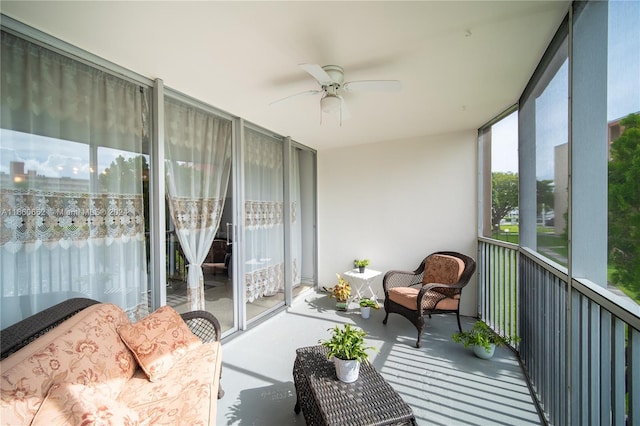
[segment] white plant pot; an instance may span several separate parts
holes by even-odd
[[[370,317],[371,307],[360,307],[361,313],[362,318],[367,319]]]
[[[495,349],[495,345],[490,343],[490,347],[488,352],[483,346],[473,346],[473,351],[475,355],[479,358],[484,359],[489,359],[493,357]]]
[[[337,301],[336,304],[336,310],[339,311],[347,311],[348,309],[348,302],[346,301]]]
[[[354,382],[358,379],[360,366],[360,362],[356,360],[344,360],[334,357],[334,362],[337,376],[339,380],[346,383],[350,383]]]

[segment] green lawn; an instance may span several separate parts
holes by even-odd
[[[519,225],[500,225],[500,232],[492,232],[492,238],[494,239],[511,243],[518,244],[519,240]]]
[[[607,270],[607,279],[609,283],[615,286],[638,304],[640,305],[640,292],[639,292],[632,288],[627,287],[623,284],[615,282],[613,276],[616,269],[609,263]]]
[[[538,251],[555,262],[565,266],[567,265],[568,251],[567,241],[561,236],[553,234],[553,228],[545,227],[537,227]],[[500,225],[500,232],[493,232],[492,237],[494,239],[511,243],[518,244],[519,240],[519,226],[517,225]],[[626,287],[620,283],[615,283],[612,277],[615,270],[613,266],[609,265],[607,275],[609,283],[613,283],[615,286],[640,305],[640,293],[631,288]]]
[[[538,251],[555,262],[565,266],[567,265],[568,250],[566,239],[562,236],[557,235],[553,233],[553,228],[547,227],[537,227],[537,239]],[[500,226],[500,232],[492,232],[492,238],[498,240],[516,244],[519,244],[519,225],[506,224]]]

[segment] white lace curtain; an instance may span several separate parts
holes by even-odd
[[[292,283],[294,288],[301,283],[302,265],[302,240],[301,199],[301,185],[299,149],[293,148],[291,155],[291,168],[290,172],[291,180],[291,252]]]
[[[252,302],[263,296],[271,296],[284,288],[284,245],[283,151],[282,142],[251,129],[245,129],[245,158],[244,163],[245,175],[245,281],[246,301]]]
[[[142,154],[143,143],[148,143],[148,91],[140,87],[6,33],[2,32],[0,172],[0,266],[0,288],[2,299],[2,328],[69,297],[83,296],[117,304],[126,310],[134,320],[147,312],[147,270],[143,186],[146,161]]]
[[[205,310],[203,264],[218,228],[224,205],[231,165],[231,122],[167,97],[165,101],[165,163],[167,196],[170,212],[182,250],[188,262],[187,289],[188,306],[190,310]]]

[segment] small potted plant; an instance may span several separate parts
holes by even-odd
[[[370,315],[371,308],[378,309],[379,309],[379,307],[378,302],[374,299],[368,299],[362,298],[364,299],[360,299],[359,303],[361,312],[361,316],[365,319],[369,319]]]
[[[366,266],[368,266],[370,262],[369,259],[355,259],[354,262],[354,266],[359,269],[359,273],[364,273],[365,271]]]
[[[457,332],[452,335],[452,339],[458,343],[463,343],[465,348],[471,346],[475,355],[480,358],[484,359],[488,359],[493,356],[496,346],[501,346],[506,343],[516,342],[520,339],[517,337],[512,338],[508,337],[502,338],[492,330],[487,324],[482,321],[477,321],[469,332]]]
[[[338,283],[333,286],[330,290],[329,298],[335,297],[336,301],[336,309],[341,310],[347,310],[348,305],[348,301],[351,294],[351,287],[348,281],[344,280],[340,275],[341,274],[336,274],[338,279]]]
[[[366,334],[363,330],[353,327],[349,324],[345,324],[343,328],[337,325],[332,329],[327,329],[332,332],[331,338],[324,340],[318,342],[327,349],[327,359],[333,358],[338,379],[346,383],[351,383],[357,380],[359,373],[360,363],[364,362],[368,363],[368,350],[376,350],[374,347],[366,345],[364,338]]]

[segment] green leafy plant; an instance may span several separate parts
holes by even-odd
[[[368,259],[355,259],[354,262],[354,266],[358,268],[365,267],[369,265],[370,264],[370,260]]]
[[[472,329],[467,332],[457,332],[452,335],[452,339],[457,343],[463,343],[464,347],[466,348],[470,346],[482,346],[486,351],[490,351],[490,345],[500,346],[506,343],[508,344],[519,341],[518,337],[513,338],[509,337],[502,338],[492,330],[487,324],[482,321],[477,321]]]
[[[362,307],[368,307],[372,308],[379,309],[379,306],[377,301],[372,299],[360,299],[359,304]]]
[[[338,324],[332,329],[327,330],[332,332],[331,339],[323,340],[318,342],[327,349],[327,358],[335,357],[344,360],[355,360],[368,363],[368,357],[367,350],[376,350],[376,348],[371,346],[367,346],[364,340],[366,333],[359,328],[353,327],[349,324],[345,324],[342,329]]]
[[[330,298],[335,297],[338,301],[342,302],[346,302],[349,298],[351,293],[351,288],[350,283],[342,278],[340,274],[336,274],[338,279],[338,283],[334,285],[335,286],[326,290],[331,292],[329,295]]]

